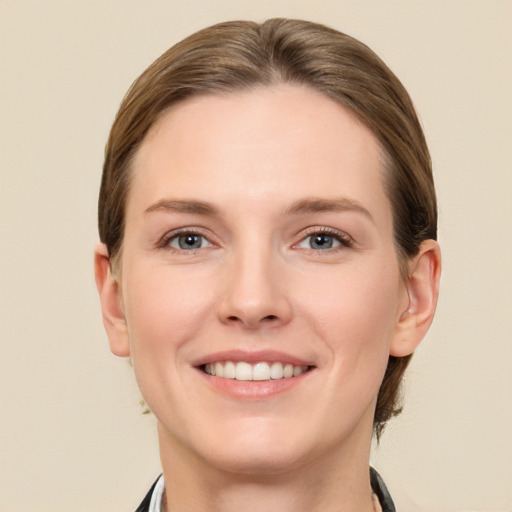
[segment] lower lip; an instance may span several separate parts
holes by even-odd
[[[285,392],[302,383],[313,371],[311,369],[296,377],[285,378],[265,381],[244,381],[213,376],[209,375],[198,369],[200,373],[209,385],[217,391],[237,399],[258,400],[266,399]]]

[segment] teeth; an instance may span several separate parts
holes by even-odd
[[[273,379],[280,379],[284,377],[284,371],[283,366],[281,363],[275,362],[274,364],[273,362],[269,369],[270,378]],[[293,365],[288,365],[291,366]]]
[[[292,377],[294,373],[294,366],[290,364],[286,364],[283,369],[283,377],[288,378]]]
[[[224,367],[223,377],[225,378],[234,379],[236,375],[236,371],[235,364],[232,362],[228,361],[223,365]],[[218,363],[221,364],[222,366],[222,363]]]
[[[252,380],[252,368],[250,364],[243,362],[238,362],[236,365],[236,380],[244,380],[242,381]]]
[[[224,373],[224,369],[222,365],[222,364],[217,362],[216,364],[215,362],[215,374],[216,376],[223,377]]]
[[[271,376],[270,372],[270,368],[269,364],[265,362],[261,362],[253,366],[252,371],[252,380],[270,380]]]
[[[264,381],[295,377],[299,376],[308,370],[308,366],[300,366],[289,364],[285,364],[278,362],[269,363],[267,362],[259,362],[255,364],[250,364],[246,362],[237,362],[228,361],[224,362],[207,363],[203,368],[206,374],[223,378],[234,379],[242,381]]]

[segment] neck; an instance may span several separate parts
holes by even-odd
[[[160,424],[159,433],[162,463],[166,487],[165,499],[167,512],[177,511],[182,512],[262,512],[278,509],[284,512],[374,512],[368,466],[370,441],[366,438],[353,440],[349,449],[340,449],[297,464],[286,470],[263,470],[247,473],[228,471],[205,461],[179,443],[171,441]]]

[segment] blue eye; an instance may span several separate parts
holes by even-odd
[[[339,245],[339,241],[335,239],[332,235],[330,235],[323,233],[319,233],[308,236],[310,249],[323,250],[330,249]]]
[[[321,250],[330,249],[334,246],[337,241],[333,236],[322,233],[318,233],[315,235],[311,235],[309,238],[309,244],[312,249],[319,249]]]
[[[186,250],[195,250],[210,246],[209,241],[203,236],[198,234],[192,233],[183,233],[172,237],[169,241],[167,245],[175,249]]]
[[[302,239],[298,245],[299,248],[320,251],[324,251],[332,249],[337,249],[343,246],[350,246],[350,242],[348,240],[344,240],[340,235],[336,235],[325,232],[317,232],[309,235]]]

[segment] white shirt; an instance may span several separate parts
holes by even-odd
[[[149,512],[164,512],[162,505],[162,499],[165,488],[165,484],[163,475],[161,475],[156,483],[152,494],[150,503],[149,508]]]

